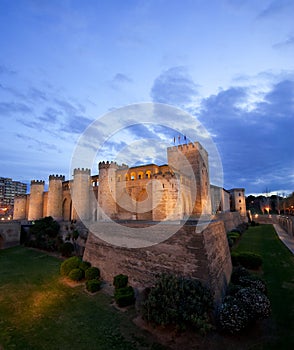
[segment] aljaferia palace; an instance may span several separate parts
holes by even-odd
[[[181,220],[189,217],[198,218],[202,215],[209,216],[218,212],[238,211],[242,216],[246,216],[246,209],[244,189],[238,188],[227,191],[222,188],[210,184],[208,158],[208,153],[199,142],[189,143],[167,148],[167,164],[161,165],[151,164],[133,167],[129,167],[125,164],[119,165],[114,162],[99,162],[99,175],[91,175],[90,169],[73,169],[73,179],[65,181],[65,177],[61,175],[50,175],[48,191],[44,192],[45,180],[31,180],[30,194],[15,197],[13,220],[34,220],[48,216],[60,221],[80,220],[84,221],[117,220],[146,220],[150,221]]]

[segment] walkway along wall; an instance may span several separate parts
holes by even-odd
[[[220,300],[229,281],[232,269],[230,253],[227,241],[225,228],[223,221],[218,221],[210,224],[199,233],[195,226],[186,225],[182,227],[172,236],[164,242],[151,246],[143,248],[126,248],[109,244],[99,238],[90,232],[87,241],[83,259],[100,268],[103,279],[111,283],[114,276],[121,273],[128,275],[130,284],[138,288],[149,287],[153,285],[156,274],[164,272],[174,273],[199,279],[207,285],[214,294],[214,298],[217,304]],[[114,235],[118,225],[111,223],[100,223],[100,229],[104,232],[108,232]],[[165,224],[158,228],[160,235],[164,229],[168,229],[169,224]],[[139,223],[135,224],[139,229]]]
[[[283,216],[279,216],[278,218],[278,222],[283,228],[287,233],[287,234],[293,238],[294,238],[294,217],[288,216],[289,217]]]

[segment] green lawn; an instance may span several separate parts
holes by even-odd
[[[43,253],[21,247],[17,247],[0,251],[0,349],[41,350],[47,350],[102,349],[160,349],[161,347],[156,344],[130,321],[134,314],[134,308],[122,313],[111,305],[112,298],[101,291],[93,296],[86,293],[83,286],[72,288],[62,283],[59,273],[60,260]]]
[[[261,226],[252,227],[244,233],[235,251],[252,251],[261,255],[263,259],[262,276],[267,283],[269,296],[272,306],[272,324],[268,330],[274,338],[261,349],[294,349],[294,256],[284,245],[278,238],[272,225],[259,225]]]
[[[112,297],[101,291],[93,296],[86,293],[83,286],[72,288],[63,283],[59,275],[60,260],[43,253],[22,247],[18,247],[0,251],[0,349],[39,350],[68,350],[82,350],[125,349],[129,350],[142,349],[164,349],[154,342],[151,336],[136,327],[131,320],[136,315],[133,307],[124,312],[119,311],[111,305]],[[237,251],[250,250],[260,254],[263,259],[263,269],[261,273],[267,283],[273,311],[271,320],[265,322],[263,327],[250,330],[235,336],[227,336],[215,333],[205,338],[190,334],[181,336],[187,342],[173,349],[246,350],[284,350],[294,348],[294,257],[280,241],[271,225],[261,225],[256,227],[252,227],[244,233],[237,247]]]

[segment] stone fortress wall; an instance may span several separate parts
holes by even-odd
[[[73,220],[107,220],[111,219],[120,220],[151,220],[155,221],[168,220],[180,220],[189,216],[198,217],[202,215],[211,215],[214,211],[211,204],[208,157],[206,150],[197,142],[167,148],[167,154],[168,164],[159,166],[154,164],[139,166],[130,168],[126,165],[119,165],[113,162],[99,162],[99,175],[91,176],[90,169],[74,169],[73,179],[68,181],[61,175],[49,175],[49,192],[44,192],[45,181],[41,180],[32,180],[30,195],[15,197],[14,220],[35,220],[47,216],[51,216],[55,219],[68,221]],[[246,213],[243,199],[242,208]],[[218,188],[219,193],[224,189]],[[217,191],[213,190],[215,197]]]
[[[189,218],[196,221],[200,218],[208,221],[202,228],[194,224],[181,224],[173,236],[158,243],[144,248],[129,248],[110,244],[99,238],[99,234],[90,229],[83,258],[101,269],[103,279],[111,282],[115,274],[124,273],[128,275],[131,283],[138,288],[152,285],[156,272],[171,272],[200,279],[213,290],[216,303],[220,300],[229,281],[232,268],[226,233],[246,219],[245,193],[243,189],[235,189],[227,191],[219,187],[210,185],[208,155],[200,143],[196,142],[167,148],[167,164],[161,165],[151,164],[129,168],[126,164],[119,165],[114,162],[99,162],[99,175],[92,175],[89,169],[74,169],[72,180],[65,181],[63,175],[49,175],[49,191],[44,193],[44,181],[32,181],[30,194],[15,198],[14,220],[34,220],[51,215],[55,220],[85,222],[99,224],[99,230],[120,237],[121,233],[119,226],[127,223],[141,229],[147,223],[152,225],[158,222],[167,222],[163,225],[154,225],[161,236],[168,227]],[[230,205],[236,212],[229,212]]]

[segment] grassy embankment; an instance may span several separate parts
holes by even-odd
[[[0,251],[0,349],[42,350],[61,349],[65,350],[100,349],[98,350],[121,349],[133,350],[138,349],[157,349],[161,348],[130,322],[134,308],[122,313],[110,305],[112,298],[101,291],[94,295],[90,295],[85,292],[83,285],[72,288],[62,283],[59,273],[60,260],[42,253],[21,247]]]
[[[110,305],[113,298],[101,291],[94,296],[86,294],[82,285],[72,288],[63,283],[59,275],[60,260],[42,253],[21,247],[0,251],[0,348],[9,349],[34,350],[73,349],[126,349],[130,350],[139,349],[163,349],[145,333],[137,328],[131,321],[135,314],[134,307],[122,313]],[[271,225],[263,225],[252,228],[245,232],[235,250],[240,251],[249,250],[259,254],[263,257],[262,276],[266,281],[273,311],[271,321],[267,322],[263,330],[264,334],[249,332],[243,335],[210,337],[200,340],[205,349],[211,349],[215,350],[232,348],[257,350],[290,349],[294,348],[294,257],[280,241]],[[183,348],[198,349],[199,339],[192,337]]]
[[[262,276],[266,282],[268,287],[268,292],[272,307],[272,323],[267,331],[273,336],[269,343],[265,344],[263,348],[268,350],[273,349],[294,349],[294,256],[284,245],[278,238],[272,225],[259,225],[261,226],[252,227],[244,233],[235,251],[251,251],[260,254],[263,260],[262,271]]]

